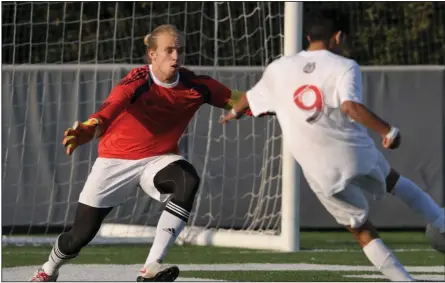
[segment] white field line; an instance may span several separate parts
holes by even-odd
[[[348,252],[346,253],[354,252],[358,252],[362,253],[363,251],[360,249],[308,249],[306,250],[301,250],[295,253],[341,253]],[[241,251],[236,252],[230,251],[222,251],[218,254],[261,254],[265,253],[272,254],[281,254],[286,255],[286,253],[273,251],[255,250],[247,250]],[[3,251],[3,255],[14,254],[49,254],[50,250],[50,247],[48,247],[48,251],[26,251],[25,249],[22,251],[16,251],[16,250],[12,252],[8,251]],[[392,251],[397,253],[414,252],[434,252],[434,249],[406,249],[393,249]],[[114,252],[108,251],[102,251],[84,250],[82,254],[114,254],[121,253],[118,251]]]
[[[372,266],[331,265],[311,264],[250,264],[196,264],[190,265],[182,264],[178,265],[181,271],[337,271],[343,271],[358,272],[363,271],[380,273]],[[141,265],[100,265],[96,264],[86,265],[80,265],[68,264],[61,269],[59,281],[124,281],[135,280]],[[2,273],[2,280],[7,281],[27,281],[40,266],[29,266],[25,267],[3,268]],[[421,274],[413,275],[417,278],[419,276],[427,276],[428,280],[433,280],[437,276],[441,276],[445,278],[444,266],[406,266],[408,272],[427,273],[435,273],[433,274]],[[193,281],[193,278],[181,278],[180,281]]]
[[[417,280],[429,280],[443,282],[445,281],[445,276],[444,274],[440,275],[434,274],[412,274],[413,277]],[[385,279],[387,278],[383,275],[379,274],[356,274],[352,275],[343,275],[343,277],[351,278],[364,279]]]

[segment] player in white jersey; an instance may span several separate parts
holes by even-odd
[[[383,197],[388,193],[392,193],[422,215],[443,233],[445,229],[444,210],[439,207],[430,196],[410,180],[398,174],[388,163],[369,136],[366,128],[381,134],[383,147],[390,149],[398,148],[400,141],[400,134],[398,129],[384,121],[363,106],[361,74],[358,64],[354,61],[339,55],[347,30],[344,19],[338,12],[330,10],[322,10],[309,17],[308,32],[309,48],[295,55],[283,57],[272,62],[266,69],[260,81],[251,89],[241,99],[221,121],[223,123],[239,118],[243,110],[249,107],[255,116],[265,112],[275,112],[291,152],[299,164],[308,183],[321,202],[339,224],[344,225],[353,235],[370,261],[391,281],[415,281],[380,238],[375,228],[368,219],[369,209],[364,193],[366,191],[379,198]]]

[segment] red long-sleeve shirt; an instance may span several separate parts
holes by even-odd
[[[191,89],[179,82],[176,86],[170,88],[157,85],[153,79],[151,87],[146,89],[135,102],[131,104],[131,99],[137,89],[142,89],[147,82],[150,70],[148,66],[133,69],[112,91],[100,109],[89,117],[101,119],[101,129],[102,135],[99,142],[99,157],[126,159],[132,160],[171,153],[178,153],[178,142],[180,138],[194,114],[205,101],[203,97],[195,89]],[[231,97],[231,90],[212,78],[205,76],[197,76],[183,67],[181,71],[192,75],[187,77],[195,84],[205,85],[210,91],[210,97],[209,104],[224,109]]]

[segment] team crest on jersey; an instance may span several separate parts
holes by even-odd
[[[304,66],[303,71],[306,73],[312,73],[314,71],[315,67],[315,62],[310,62],[308,63]]]

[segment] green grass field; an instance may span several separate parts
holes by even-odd
[[[301,237],[301,252],[289,253],[227,248],[191,246],[175,246],[171,248],[166,258],[167,263],[178,264],[181,269],[180,278],[199,278],[234,281],[369,281],[382,280],[379,272],[372,269],[371,265],[351,236],[345,232],[302,232]],[[427,243],[424,234],[419,232],[385,232],[380,235],[385,242],[395,253],[401,262],[419,278],[445,281],[444,265],[445,261],[444,255],[431,249]],[[90,264],[113,265],[119,264],[126,265],[137,264],[130,272],[136,273],[138,269],[144,263],[150,246],[136,245],[120,245],[118,246],[92,246],[84,248],[80,256],[71,262],[74,264],[84,264],[89,273],[94,271]],[[2,268],[41,265],[47,259],[51,246],[4,246],[2,250]],[[5,270],[12,272],[13,269],[3,269],[3,276],[6,281],[10,275]],[[30,270],[24,280],[34,271]],[[101,279],[92,275],[92,279],[97,280]],[[127,279],[134,282],[135,276]],[[15,274],[12,278],[19,278]],[[77,278],[68,278],[75,281]]]

